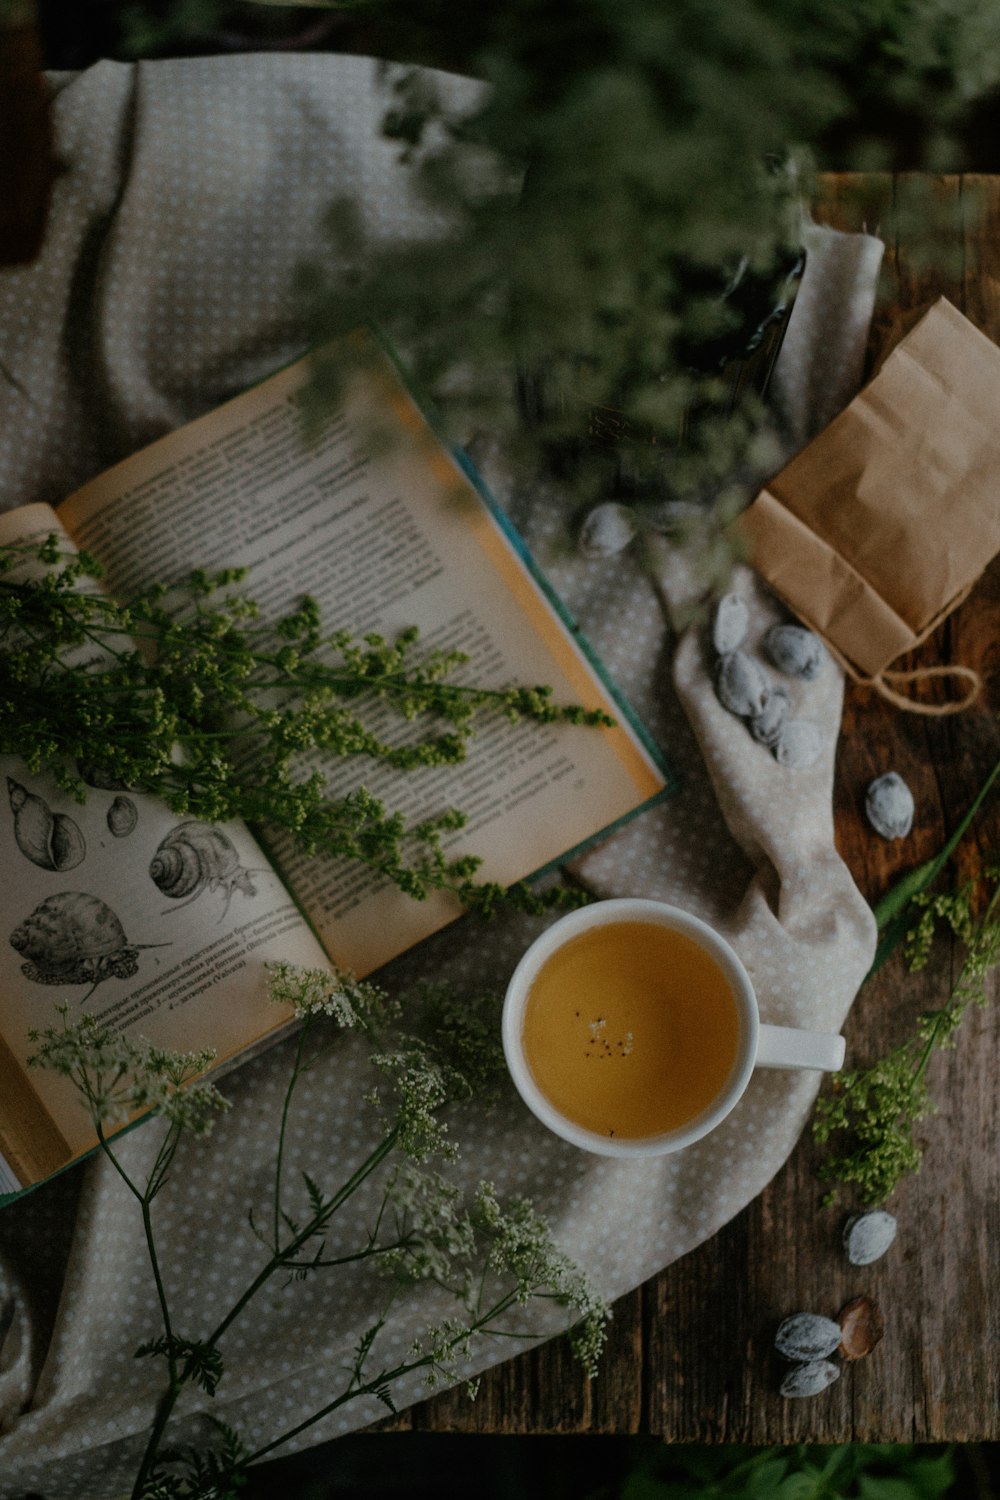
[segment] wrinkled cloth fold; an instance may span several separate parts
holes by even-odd
[[[307,343],[291,290],[296,265],[323,252],[322,207],[336,193],[355,197],[371,232],[404,239],[428,226],[392,148],[377,135],[386,96],[373,62],[356,57],[233,57],[131,66],[107,63],[56,82],[56,128],[67,171],[58,181],[46,249],[37,265],[0,275],[0,505],[59,499],[114,461],[236,392],[297,354]],[[488,475],[611,671],[680,773],[684,788],[579,860],[573,870],[597,895],[643,895],[671,901],[710,921],[733,942],[752,976],[764,1021],[838,1030],[874,951],[874,921],[834,849],[830,791],[844,682],[831,661],[816,682],[790,685],[795,711],[819,725],[824,751],[807,770],[782,768],[715,699],[705,631],[692,627],[674,651],[661,604],[673,586],[669,553],[657,588],[631,553],[604,564],[567,554],[563,517],[547,506],[543,488],[498,472]],[[133,1351],[160,1328],[139,1217],[115,1173],[98,1157],[0,1213],[0,1492],[102,1500],[129,1484],[160,1387],[161,1369]],[[793,1148],[819,1086],[816,1074],[757,1071],[736,1110],[711,1136],[675,1156],[630,1163],[588,1157],[547,1134],[508,1089],[488,1118],[468,1109],[455,1127],[464,1147],[457,1178],[531,1196],[606,1298],[619,1296],[710,1236],[766,1186]],[[228,1076],[232,1106],[208,1144],[185,1144],[157,1208],[157,1234],[176,1326],[193,1338],[210,1327],[256,1271],[262,1251],[247,1226],[248,1207],[267,1214],[268,1179],[291,1054],[287,1041]],[[361,1266],[267,1290],[225,1340],[226,1374],[215,1399],[191,1397],[173,1437],[208,1438],[207,1408],[259,1447],[328,1401],[386,1293],[371,1271]],[[874,239],[815,234],[778,374],[789,446],[800,445],[857,384],[880,250]],[[350,1037],[303,1079],[290,1130],[289,1165],[328,1181],[365,1155],[375,1124],[359,1098],[370,1079],[361,1043]],[[394,991],[427,977],[500,992],[540,920],[505,917],[489,927],[468,917],[395,963],[380,977]],[[395,1304],[382,1338],[389,1363],[449,1310],[440,1293],[423,1285]],[[291,1445],[304,1447],[376,1419],[383,1410],[374,1399],[347,1405]],[[734,581],[751,609],[750,651],[781,611],[745,570]],[[153,1121],[122,1140],[123,1162],[137,1178],[152,1164],[162,1127]],[[328,1247],[350,1248],[375,1205],[374,1188],[362,1190]],[[511,1354],[509,1341],[477,1346],[457,1373],[467,1378]],[[398,1407],[427,1394],[416,1376],[393,1389]],[[471,98],[476,84],[441,75],[454,99]]]

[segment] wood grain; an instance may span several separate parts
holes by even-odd
[[[1000,1106],[997,1089],[1000,1009],[996,1004],[966,1021],[954,1050],[936,1057],[930,1079],[939,1112],[923,1124],[925,1164],[892,1198],[900,1233],[891,1253],[871,1268],[852,1269],[839,1246],[845,1211],[819,1208],[818,1154],[807,1134],[770,1187],[718,1235],[616,1304],[611,1344],[599,1377],[588,1387],[558,1341],[517,1357],[485,1376],[475,1405],[453,1390],[384,1426],[442,1431],[648,1433],[676,1441],[738,1442],[1000,1439]],[[962,715],[935,721],[897,712],[870,691],[848,686],[837,762],[835,810],[838,846],[865,897],[874,900],[904,871],[932,855],[955,825],[1000,752],[1000,566],[992,565],[971,596],[913,661],[956,660],[977,667],[987,681],[983,701]],[[876,231],[887,243],[868,363],[935,296],[946,295],[995,341],[1000,342],[1000,178],[871,175],[823,178],[816,216],[840,229]],[[884,1342],[817,1399],[782,1401],[771,1340],[782,1317],[806,1309],[834,1315],[846,1300],[863,1292],[876,1298],[886,1317]],[[898,956],[864,987],[846,1026],[849,1062],[865,1063],[903,1039],[920,1011],[942,1003],[959,960],[945,944],[923,975],[908,975]],[[914,789],[918,810],[914,833],[906,840],[886,844],[873,835],[863,817],[864,790],[872,778],[894,767]],[[970,874],[986,851],[1000,847],[1000,793],[990,801],[955,864],[960,878]]]

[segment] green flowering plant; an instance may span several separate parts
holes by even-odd
[[[84,801],[88,782],[155,792],[175,813],[216,822],[235,818],[288,833],[303,853],[345,857],[391,881],[416,900],[435,890],[449,890],[465,905],[489,914],[501,901],[531,912],[579,904],[582,894],[561,886],[537,893],[522,882],[509,889],[476,880],[477,856],[448,857],[447,841],[466,821],[454,807],[411,824],[363,786],[338,797],[312,759],[378,761],[402,773],[462,762],[481,719],[500,715],[515,723],[605,725],[614,722],[602,711],[555,703],[547,686],[480,687],[454,678],[467,659],[462,652],[420,648],[416,629],[405,630],[392,642],[372,632],[359,639],[346,631],[324,632],[319,607],[310,597],[275,622],[262,619],[256,602],[241,591],[242,570],[196,571],[176,584],[155,586],[123,603],[96,588],[102,568],[89,554],[66,552],[55,534],[41,543],[0,547],[0,753],[19,755],[32,772],[47,771],[70,794]],[[387,729],[375,720],[386,707],[394,720]]]
[[[956,1034],[970,1008],[988,1004],[987,980],[1000,963],[1000,862],[987,860],[976,878],[951,892],[918,891],[910,898],[919,915],[906,939],[905,958],[912,973],[924,968],[928,961],[935,933],[944,927],[965,947],[962,963],[944,1004],[919,1016],[911,1034],[889,1053],[868,1066],[840,1074],[817,1103],[813,1126],[814,1138],[823,1145],[834,1139],[841,1147],[822,1162],[818,1174],[827,1181],[852,1186],[866,1205],[883,1202],[906,1176],[920,1168],[923,1151],[914,1134],[916,1125],[935,1109],[926,1075],[936,1049],[954,1047]]]
[[[136,1357],[163,1361],[165,1382],[131,1491],[131,1500],[226,1500],[237,1495],[249,1466],[351,1402],[374,1396],[392,1412],[394,1384],[419,1373],[429,1388],[458,1380],[461,1365],[489,1340],[538,1336],[519,1324],[526,1309],[553,1301],[567,1310],[572,1348],[588,1374],[595,1374],[609,1312],[582,1272],[556,1244],[542,1216],[522,1197],[503,1202],[490,1182],[481,1182],[467,1199],[448,1172],[459,1156],[455,1108],[495,1086],[503,1068],[493,997],[459,998],[442,985],[425,985],[404,1004],[375,985],[324,971],[274,964],[268,977],[272,999],[292,1007],[300,1023],[280,1117],[267,1215],[248,1214],[248,1231],[260,1246],[260,1265],[228,1310],[196,1338],[177,1328],[156,1237],[154,1200],[167,1188],[172,1164],[184,1134],[206,1135],[227,1101],[212,1082],[191,1080],[210,1063],[207,1055],[177,1055],[114,1034],[87,1016],[73,1018],[69,1006],[59,1008],[57,1024],[34,1034],[33,1066],[51,1068],[73,1081],[96,1126],[99,1143],[141,1214],[163,1328],[136,1350]],[[190,1389],[214,1397],[226,1375],[224,1336],[274,1278],[296,1282],[362,1261],[377,1269],[385,1289],[382,1308],[356,1343],[340,1391],[281,1435],[251,1449],[230,1426],[216,1421],[217,1442],[206,1451],[172,1443],[169,1428]],[[362,1160],[333,1184],[302,1170],[293,1187],[287,1163],[289,1129],[298,1083],[348,1027],[369,1037],[375,1082],[366,1097],[375,1121],[374,1142]],[[423,1331],[405,1353],[383,1358],[383,1334],[410,1287],[430,1281],[449,1295],[454,1311]],[[137,1110],[150,1110],[168,1123],[146,1180],[131,1177],[108,1130]],[[377,1207],[350,1250],[331,1245],[331,1225],[369,1180],[377,1186]],[[399,1029],[403,1011],[421,1022],[419,1034]]]

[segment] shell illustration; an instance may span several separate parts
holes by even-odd
[[[225,832],[216,826],[197,820],[188,820],[175,826],[159,845],[148,868],[150,875],[160,892],[187,905],[205,890],[225,892],[225,904],[220,920],[224,919],[235,889],[250,897],[255,896],[256,890],[250,879],[252,871],[240,865],[237,850]]]
[[[111,908],[97,897],[83,892],[63,891],[47,898],[15,929],[9,943],[26,961],[20,966],[26,978],[40,984],[90,984],[91,991],[108,978],[129,978],[137,972],[139,948],[163,945],[130,944],[119,919]]]
[[[117,795],[108,810],[106,816],[108,827],[113,836],[117,838],[127,837],[135,829],[138,819],[138,811],[133,801],[124,795]]]
[[[86,853],[86,842],[76,822],[65,814],[52,812],[45,800],[8,777],[7,782],[10,804],[14,817],[14,835],[21,852],[40,868],[53,871],[67,871],[81,863]]]

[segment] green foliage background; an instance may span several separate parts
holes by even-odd
[[[423,76],[403,66],[394,71],[395,100],[384,126],[442,227],[419,244],[385,248],[364,235],[357,207],[330,183],[329,254],[303,270],[300,289],[310,332],[320,338],[372,317],[382,324],[463,442],[480,427],[503,432],[509,450],[563,489],[568,513],[612,496],[636,506],[645,526],[669,530],[675,501],[695,502],[721,527],[746,498],[748,485],[775,466],[774,447],[761,439],[761,404],[751,392],[735,406],[718,364],[719,347],[739,355],[764,310],[780,298],[815,165],[882,168],[900,160],[932,168],[952,158],[970,106],[1000,85],[1000,34],[993,0],[623,0],[499,0],[483,8],[436,0],[351,0],[335,5],[349,45],[406,63],[437,63],[481,78],[490,89],[471,111],[451,111]],[[125,37],[135,51],[197,44],[217,28],[282,16],[281,6],[212,0],[130,5]],[[603,406],[624,413],[636,440],[610,452],[587,442],[588,413]],[[738,273],[753,293],[749,311],[727,290]],[[332,387],[320,371],[317,396],[329,400]]]

